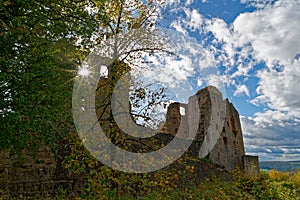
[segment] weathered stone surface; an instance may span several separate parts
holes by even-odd
[[[184,104],[176,103],[171,103],[168,108],[167,119],[166,119],[168,123],[167,124],[167,132],[173,135],[177,135],[177,137],[184,138],[188,138],[189,134],[188,124],[186,112],[187,112],[188,105]],[[181,113],[181,111],[184,111],[184,113]]]
[[[249,175],[258,175],[260,171],[259,164],[258,156],[256,156],[244,155],[243,157],[244,169],[245,173]]]
[[[21,159],[16,155],[10,155],[10,152],[7,150],[0,150],[0,199],[24,198],[28,199],[36,197],[46,199],[53,197],[56,192],[57,188],[61,187],[68,186],[69,192],[81,191],[84,186],[84,182],[76,183],[79,181],[74,177],[67,176],[57,175],[57,168],[58,164],[54,156],[51,152],[49,148],[44,145],[40,145],[35,154],[35,159],[31,156],[31,152],[28,151],[24,151]]]
[[[189,98],[188,104],[173,103],[168,108],[166,119],[166,123],[161,124],[161,132],[152,138],[160,144],[167,145],[175,136],[182,140],[193,140],[192,144],[189,148],[187,154],[198,158],[203,147],[203,143],[213,144],[212,140],[217,140],[212,149],[209,149],[210,145],[208,145],[209,154],[206,156],[214,163],[207,163],[195,162],[195,178],[199,181],[214,174],[225,180],[228,178],[228,170],[232,170],[238,167],[244,170],[246,174],[257,175],[259,171],[258,157],[245,155],[242,131],[238,112],[228,100],[223,101],[222,95],[215,87],[208,87],[198,92]],[[35,154],[37,159],[33,159],[31,153],[25,151],[21,163],[15,155],[10,155],[10,151],[4,150],[0,150],[0,198],[6,197],[33,197],[39,194],[44,195],[39,197],[43,199],[47,199],[55,194],[60,186],[72,192],[80,192],[84,186],[85,182],[71,175],[70,172],[63,170],[60,163],[55,159],[49,148],[44,145],[40,145]],[[145,142],[147,139],[141,139],[136,142]],[[197,133],[195,137],[191,137],[193,132]],[[221,105],[226,105],[223,109]],[[135,146],[139,147],[140,143]],[[220,104],[221,100],[224,104]]]
[[[239,116],[238,112],[235,109],[231,103],[226,99],[226,113],[225,122],[220,136],[218,141],[212,151],[210,152],[209,157],[213,162],[219,164],[224,165],[226,169],[233,170],[238,167],[243,170],[243,165],[242,156],[245,155],[243,139]]]
[[[249,165],[253,165],[254,168],[258,168],[258,162],[254,162],[253,160],[249,161],[246,167],[244,168],[243,156],[245,156],[244,144],[241,125],[238,111],[234,107],[227,99],[223,100],[222,93],[212,86],[210,86],[199,91],[193,96],[190,97],[188,105],[177,103],[172,103],[168,108],[166,119],[166,123],[167,131],[164,132],[180,138],[190,138],[191,129],[197,129],[197,133],[193,144],[190,150],[190,155],[196,155],[200,157],[206,156],[213,162],[222,166],[226,169],[231,170],[238,168],[247,170],[250,173],[248,169]],[[184,107],[185,111],[185,115],[180,114],[180,107]],[[200,118],[197,118],[197,114],[199,114]]]

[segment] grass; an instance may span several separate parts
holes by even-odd
[[[139,200],[148,200],[157,199],[166,200],[173,199],[171,200],[206,199],[219,199],[229,200],[232,199],[240,199],[247,200],[258,199],[267,200],[271,199],[284,200],[300,200],[300,185],[298,181],[300,178],[300,171],[294,174],[279,172],[273,170],[269,172],[263,172],[257,177],[246,176],[238,171],[234,172],[234,181],[222,181],[215,177],[209,178],[197,185],[188,185],[180,189],[175,186],[171,188],[152,187],[147,191],[138,193],[133,195],[126,193],[120,193],[116,190],[103,190],[103,194],[96,196],[94,195],[90,196],[86,194],[79,197],[74,197],[74,199],[93,199],[126,200],[136,199]],[[55,199],[67,199],[66,195],[58,196]]]

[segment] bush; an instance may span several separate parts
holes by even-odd
[[[292,181],[299,187],[300,187],[300,168],[297,173],[292,177]]]
[[[286,181],[290,179],[290,177],[288,173],[287,172],[285,173],[277,171],[274,169],[273,169],[269,172],[269,176],[272,180],[279,181]]]

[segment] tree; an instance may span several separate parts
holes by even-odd
[[[66,0],[60,1],[56,0],[52,1],[8,0],[0,4],[1,17],[0,22],[1,31],[0,44],[1,49],[0,54],[0,99],[0,123],[1,127],[0,140],[0,149],[8,148],[18,151],[25,148],[33,148],[41,140],[53,146],[63,137],[75,131],[71,114],[72,81],[77,75],[77,67],[94,47],[102,41],[120,33],[139,28],[150,30],[155,30],[156,18],[163,3],[162,0],[151,1],[129,0],[94,0],[76,1]],[[109,77],[105,82],[108,89],[106,94],[110,94],[117,79],[129,70],[128,66],[144,52],[153,53],[154,49],[160,51],[161,47],[154,44],[151,48],[130,52],[126,56],[108,67]]]
[[[9,148],[14,149],[31,147],[37,137],[45,141],[54,142],[66,132],[74,131],[70,109],[71,105],[72,80],[76,75],[77,66],[94,47],[103,40],[119,33],[128,31],[137,28],[154,29],[159,9],[163,6],[163,1],[115,0],[110,1],[100,0],[72,1],[68,0],[58,1],[51,1],[9,0],[1,3],[1,17],[0,21],[1,31],[0,45],[1,49],[0,70],[0,113],[0,120],[2,129],[1,136],[1,148]],[[125,59],[109,68],[109,78],[112,82],[105,80],[105,84],[112,90],[115,81],[123,74],[129,71],[128,64],[138,57],[140,52],[129,52]],[[154,52],[152,48],[144,51]]]
[[[95,22],[86,9],[90,2],[88,1],[72,1],[68,0],[56,1],[7,0],[0,3],[0,28],[1,26],[0,39],[0,99],[0,123],[1,127],[0,142],[1,140],[0,148],[8,148],[16,150],[26,148],[31,148],[35,142],[37,138],[50,142],[56,139],[70,128],[71,116],[69,113],[71,104],[70,102],[72,82],[68,82],[74,77],[75,73],[70,73],[69,70],[75,70],[84,54],[76,49],[75,41],[80,37],[87,41],[91,34],[95,29]]]
[[[94,13],[96,17],[99,21],[100,27],[95,40],[95,45],[112,38],[116,41],[115,54],[121,54],[116,56],[116,60],[106,67],[108,72],[107,77],[102,77],[99,81],[96,97],[97,101],[96,105],[100,123],[103,128],[108,132],[112,132],[107,135],[113,135],[120,131],[114,122],[111,110],[111,98],[112,92],[118,80],[125,74],[134,68],[137,60],[140,59],[143,53],[154,54],[152,53],[163,51],[163,46],[160,41],[153,38],[157,21],[156,20],[164,3],[162,0],[154,1],[124,0],[115,0],[104,3],[95,2],[96,8],[103,11]],[[155,105],[159,99],[156,99],[157,96],[162,94],[164,90],[160,88],[160,92],[151,91],[141,87],[132,88],[131,94],[135,97],[131,97],[131,103],[130,107],[139,107],[143,111],[132,113],[135,120],[141,117],[146,121],[149,121],[149,112],[150,107]],[[121,46],[129,45],[135,42],[140,42],[148,45],[147,47],[135,48],[124,51]],[[136,99],[142,101],[151,96],[151,102],[148,102],[149,107],[143,109]],[[126,45],[126,41],[117,41],[120,34],[131,39]],[[145,33],[140,33],[148,36],[151,38],[142,37],[133,31],[135,30],[143,32],[151,31],[153,34]],[[147,91],[149,92],[147,94],[141,95]]]
[[[34,148],[40,140],[47,143],[53,149],[60,141],[71,133],[75,133],[72,116],[71,106],[73,79],[78,78],[77,68],[89,53],[100,43],[122,32],[124,33],[139,28],[151,31],[155,30],[156,20],[160,8],[163,4],[163,0],[84,0],[48,0],[44,1],[18,0],[1,1],[0,8],[0,25],[1,29],[0,36],[0,99],[0,149],[8,148],[15,151]],[[163,50],[159,43],[154,43],[147,48],[126,53],[108,66],[108,78],[99,81],[99,85],[104,84],[97,92],[96,98],[106,98],[99,107],[98,113],[100,124],[102,119],[106,122],[102,113],[106,112],[108,117],[110,132],[116,143],[122,142],[122,138],[114,137],[121,132],[116,127],[111,114],[110,105],[111,92],[119,78],[131,69],[136,59],[140,58],[142,52],[152,53]],[[76,137],[67,137],[68,144],[60,147],[64,150],[68,150],[68,158],[78,160],[80,157],[86,168],[78,171],[87,171],[97,164],[86,152]],[[151,92],[147,93],[142,87],[133,91],[136,97],[132,99],[133,106],[139,107],[138,99],[145,99]],[[70,163],[65,159],[65,166],[71,167]],[[80,151],[71,151],[78,148]],[[75,152],[73,156],[70,152]]]

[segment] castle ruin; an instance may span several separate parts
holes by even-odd
[[[239,115],[238,111],[234,107],[232,103],[230,103],[228,99],[224,100],[220,91],[216,87],[210,86],[198,91],[194,96],[190,96],[188,104],[174,103],[170,104],[167,111],[166,122],[162,131],[163,133],[167,133],[180,138],[186,139],[190,139],[191,125],[197,128],[196,136],[193,140],[201,144],[196,147],[192,147],[192,154],[200,157],[205,156],[213,162],[222,166],[226,169],[231,170],[238,168],[244,170],[246,174],[257,175],[259,172],[259,164],[257,156],[253,156],[245,155],[244,145],[242,132]],[[216,139],[212,149],[205,151],[205,155],[201,153],[201,149],[206,143],[213,142],[212,139]],[[200,112],[200,117],[198,122],[195,122],[195,112]],[[222,103],[223,108],[219,108]],[[215,123],[218,119],[220,123]]]
[[[178,138],[194,140],[189,150],[192,156],[203,158],[204,155],[214,163],[220,166],[221,170],[215,165],[203,163],[208,165],[199,165],[197,175],[199,180],[206,175],[219,174],[228,170],[233,170],[237,167],[244,170],[247,175],[257,175],[259,172],[258,156],[253,156],[245,155],[244,145],[241,126],[238,112],[228,100],[223,101],[222,94],[214,87],[210,86],[199,91],[194,96],[190,96],[188,104],[173,103],[169,105],[166,118],[166,122],[159,135],[162,142],[166,143],[176,136]],[[9,150],[0,150],[0,199],[4,195],[32,197],[40,192],[46,195],[53,196],[57,192],[59,188],[64,188],[69,191],[80,192],[84,187],[85,183],[82,178],[76,176],[64,169],[48,147],[45,145],[41,144],[36,152],[36,158],[38,162],[32,157],[32,152],[28,151],[24,151],[24,161],[19,163],[17,155],[11,155]],[[208,148],[202,148],[207,144],[212,144],[212,149]],[[195,138],[190,134],[195,131],[196,133]],[[210,143],[212,139],[217,142]],[[223,103],[223,108],[219,105]]]

